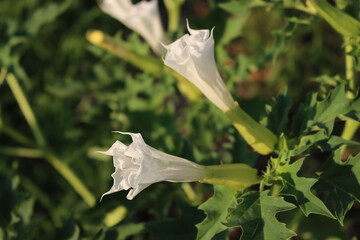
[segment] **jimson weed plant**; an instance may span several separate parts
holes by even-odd
[[[360,145],[359,138],[360,104],[358,77],[360,50],[360,1],[294,0],[233,0],[213,1],[159,0],[45,1],[35,0],[16,2],[5,0],[0,3],[0,208],[0,239],[271,239],[356,239],[360,234],[359,210],[360,188]]]

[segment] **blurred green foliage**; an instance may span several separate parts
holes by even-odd
[[[94,1],[79,0],[73,1],[28,0],[22,1],[2,0],[0,4],[0,67],[15,75],[31,106],[46,142],[46,153],[50,152],[71,169],[97,200],[91,208],[42,154],[30,154],[36,147],[32,133],[5,79],[0,80],[0,239],[83,239],[195,239],[198,235],[195,225],[214,215],[217,228],[211,230],[216,239],[232,238],[232,234],[222,234],[225,212],[233,203],[233,192],[228,193],[226,209],[217,209],[209,215],[196,207],[212,195],[212,186],[194,183],[190,185],[198,201],[193,201],[181,184],[165,183],[154,184],[131,201],[126,200],[124,192],[108,195],[99,203],[100,196],[111,186],[113,167],[110,159],[94,152],[106,149],[117,139],[128,142],[127,138],[112,134],[113,130],[141,132],[147,144],[160,150],[206,165],[224,163],[246,163],[264,170],[267,158],[252,152],[224,115],[204,97],[191,103],[179,92],[174,78],[168,73],[155,77],[92,45],[84,37],[89,29],[99,29],[113,36],[139,55],[153,54],[147,44],[136,34],[102,12]],[[337,122],[339,114],[359,120],[359,101],[339,103],[345,99],[345,87],[338,87],[326,98],[329,89],[344,82],[344,53],[341,36],[319,18],[283,5],[283,1],[236,1],[194,0],[185,2],[182,8],[180,28],[172,34],[174,40],[185,32],[185,17],[194,29],[215,27],[216,58],[219,70],[232,94],[247,113],[277,134],[286,133],[289,152],[283,154],[288,157],[311,152],[315,154],[313,165],[318,165],[327,159],[326,154],[315,148],[331,151],[348,142],[329,137],[331,133],[341,134],[342,123]],[[348,221],[335,205],[336,217],[346,228],[334,227],[334,235],[347,237],[359,234],[358,204],[350,210]],[[317,217],[311,216],[308,221],[299,221],[298,235],[306,240],[307,232],[315,236],[327,229],[327,225],[315,227],[310,222]],[[276,213],[291,209],[293,205],[277,197],[282,206],[269,205],[267,210],[256,206],[254,217],[257,221],[265,210],[271,211],[270,221],[274,220]],[[245,200],[235,209],[236,215],[252,201],[274,201],[264,193],[248,192],[240,198]],[[108,225],[109,212],[120,206],[126,208],[125,216]],[[358,40],[354,40],[351,53],[358,61],[359,53]],[[348,191],[342,202],[353,203],[357,195]],[[256,229],[258,236],[268,236],[270,229]],[[233,214],[227,226],[240,226]],[[347,1],[334,1],[347,10]],[[331,178],[331,174],[321,173],[320,180]],[[292,212],[278,217],[287,219],[296,214]],[[290,174],[296,179],[300,166]],[[331,162],[321,169],[331,168],[337,162]],[[320,94],[308,94],[310,90],[320,90]],[[201,209],[211,209],[211,205],[202,205]],[[160,1],[160,9],[165,12],[164,4]],[[344,168],[344,173],[356,171]],[[220,201],[216,195],[212,202]],[[168,17],[162,16],[165,24]],[[307,190],[311,197],[310,185]],[[288,231],[286,237],[293,236]],[[319,184],[328,184],[321,180]],[[353,147],[355,153],[359,148]],[[284,227],[276,223],[278,228]]]

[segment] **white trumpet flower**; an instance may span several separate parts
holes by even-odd
[[[213,28],[211,31],[207,30],[194,30],[190,28],[188,22],[187,23],[188,30],[190,34],[185,35],[171,44],[167,45],[162,45],[168,50],[164,59],[165,64],[189,80],[202,91],[205,96],[224,112],[227,112],[235,107],[234,99],[232,97],[228,89],[225,85],[217,69],[214,56],[214,49]]]
[[[116,132],[118,133],[130,135],[133,141],[129,146],[127,146],[119,141],[116,141],[109,150],[100,153],[113,156],[113,160],[115,171],[112,175],[114,182],[112,188],[101,197],[116,192],[130,189],[126,199],[131,200],[140,192],[153,183],[162,181],[179,182],[189,182],[198,181],[204,179],[206,172],[205,167],[184,159],[164,153],[149,146],[145,143],[140,133]]]
[[[151,47],[157,54],[161,54],[163,50],[159,42],[167,42],[166,36],[162,26],[158,6],[158,0],[142,1],[136,4],[132,4],[131,0],[103,0],[99,2],[100,8],[106,13],[121,22],[126,26],[131,29],[137,32],[148,42]]]

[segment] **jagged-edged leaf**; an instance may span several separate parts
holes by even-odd
[[[296,33],[308,26],[310,25],[311,21],[311,19],[305,18],[307,19],[302,19],[295,17],[285,18],[286,24],[284,28],[283,28],[272,32],[275,37],[275,42],[273,48],[273,60],[276,60],[280,53],[281,53],[285,50],[286,44],[294,35]]]
[[[302,131],[309,130],[311,127],[322,128],[326,130],[328,135],[332,132],[332,123],[336,117],[342,114],[346,114],[352,110],[352,100],[348,99],[346,95],[345,89],[345,85],[342,84],[337,87],[331,91],[328,97],[322,101],[317,101],[317,93],[313,93],[309,94],[304,104],[299,107],[298,112],[294,118],[292,126],[292,130],[295,136],[299,135]]]
[[[277,172],[283,179],[283,189],[281,190],[281,194],[290,196],[294,197],[303,213],[307,216],[312,213],[317,214],[323,215],[331,218],[335,218],[332,214],[322,201],[316,196],[311,192],[311,188],[317,181],[317,179],[311,178],[298,177],[297,174],[303,164],[304,158],[298,160],[291,164],[288,163],[282,166],[278,166]]]
[[[294,156],[299,154],[302,153],[304,154],[308,152],[306,151],[311,148],[311,147],[315,145],[319,142],[327,139],[328,138],[324,131],[319,131],[314,134],[310,135],[307,135],[300,138],[300,141],[293,149],[289,151],[289,156]]]
[[[53,21],[61,14],[66,10],[67,10],[72,3],[74,1],[68,0],[61,3],[62,4],[51,2],[49,3],[43,7],[37,9],[26,22],[25,27],[30,34],[36,34],[39,30],[44,24],[49,23]]]
[[[268,196],[269,190],[260,193],[254,191],[246,193],[241,196],[241,201],[234,211],[232,211],[227,223],[225,224],[229,227],[241,227],[243,231],[241,238],[245,240],[249,239],[256,240],[271,239],[284,240],[297,235],[292,230],[287,229],[284,223],[280,223],[276,218],[276,214],[280,212],[288,211],[295,208],[295,205],[287,202],[281,197]]]
[[[198,207],[205,212],[207,216],[204,221],[196,225],[198,229],[197,239],[204,239],[202,240],[210,239],[216,234],[226,229],[226,227],[222,224],[225,220],[228,215],[228,209],[235,206],[236,202],[235,194],[236,190],[226,187],[218,185],[214,185],[214,193],[213,197],[208,200],[204,203]]]
[[[324,141],[320,141],[318,144],[320,149],[324,151],[333,151],[337,149],[343,145],[360,145],[360,142],[353,141],[351,140],[347,140],[337,136],[331,136],[328,140]]]
[[[352,157],[345,163],[341,163],[341,151],[337,150],[327,161],[322,167],[318,173],[320,178],[313,188],[319,193],[326,193],[322,195],[325,202],[330,206],[339,222],[343,224],[345,214],[349,211],[352,206],[354,201],[360,201],[360,154],[354,157]]]
[[[309,149],[316,147],[323,151],[333,151],[337,149],[343,145],[360,145],[360,143],[355,141],[343,139],[343,138],[336,136],[332,136],[328,137],[324,130],[321,130],[311,135],[307,135],[300,138],[300,142],[294,148],[289,151],[289,156],[294,156],[302,153],[303,154],[307,154]]]
[[[288,113],[292,104],[291,98],[287,95],[287,88],[284,88],[278,95],[272,105],[267,105],[266,107],[267,115],[264,119],[260,122],[278,136],[281,132],[283,132],[284,126],[288,120]]]

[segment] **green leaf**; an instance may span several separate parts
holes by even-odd
[[[294,118],[292,126],[292,131],[296,137],[303,131],[314,130],[321,128],[326,129],[328,136],[332,130],[332,126],[333,122],[337,116],[347,113],[352,110],[352,100],[348,99],[346,95],[345,89],[345,85],[343,84],[337,87],[331,91],[328,97],[322,101],[317,101],[317,93],[313,93],[309,94],[304,104],[299,107],[298,112]]]
[[[227,58],[227,54],[225,49],[228,44],[234,39],[241,36],[243,28],[250,14],[249,8],[248,4],[249,0],[244,1],[240,2],[231,1],[233,2],[221,3],[220,2],[219,7],[234,15],[227,18],[223,27],[222,28],[222,32],[221,36],[217,42],[216,47],[216,53],[218,61],[223,61]]]
[[[199,206],[199,209],[204,211],[207,216],[204,221],[196,225],[198,229],[197,239],[204,239],[202,240],[210,239],[216,234],[225,230],[227,228],[222,224],[228,215],[228,209],[235,206],[236,200],[235,196],[236,190],[226,187],[218,185],[214,185],[214,196],[204,203]]]
[[[337,8],[328,3],[327,0],[309,0],[310,3],[316,10],[320,15],[322,17],[338,32],[343,35],[348,36],[358,36],[360,33],[360,22],[358,21],[354,18]]]
[[[300,142],[293,148],[289,151],[289,156],[295,156],[301,153],[305,154],[307,153],[306,151],[319,142],[327,139],[328,138],[326,134],[325,135],[325,131],[322,130],[315,133],[316,134],[308,135],[304,136],[300,138]]]
[[[285,50],[286,44],[296,33],[305,28],[309,26],[311,22],[311,19],[301,19],[296,17],[292,17],[290,18],[286,18],[285,21],[286,21],[286,25],[284,28],[273,31],[272,33],[275,37],[275,40],[272,52],[273,54],[273,61],[275,61],[280,54]]]
[[[292,164],[286,163],[285,165],[277,167],[277,172],[283,179],[283,189],[281,190],[281,194],[294,197],[303,213],[307,216],[312,213],[326,216],[331,218],[335,218],[334,217],[322,201],[311,192],[311,188],[318,180],[311,178],[298,177],[297,174],[303,164],[304,158],[298,160]]]
[[[145,229],[145,228],[143,223],[138,223],[134,224],[130,223],[132,224],[127,224],[116,227],[116,229],[118,233],[118,239],[120,240],[124,240],[128,238],[133,235],[138,234],[144,231]]]
[[[344,145],[360,145],[360,142],[353,141],[351,140],[347,140],[337,136],[332,136],[326,141],[321,141],[318,143],[319,147],[322,151],[333,151]]]
[[[59,239],[74,240],[76,240],[80,238],[80,229],[76,223],[74,219],[74,218],[73,214],[66,222],[62,228],[57,230],[57,234],[56,234]]]
[[[272,105],[268,105],[266,106],[267,116],[263,119],[261,120],[261,124],[262,124],[276,135],[280,135],[283,131],[285,125],[288,120],[288,113],[292,104],[291,98],[287,95],[287,88],[284,88],[278,95]]]
[[[227,223],[226,226],[231,227],[242,227],[243,233],[240,239],[250,239],[254,240],[271,239],[284,240],[297,235],[292,230],[287,229],[284,223],[280,223],[276,218],[276,214],[280,212],[288,211],[295,208],[295,205],[287,202],[281,197],[268,196],[269,190],[260,193],[254,191],[242,194],[240,204],[232,211]]]
[[[360,122],[360,97],[359,97],[352,103],[351,107],[351,111],[345,115],[347,116],[345,117],[348,117],[356,121]]]
[[[27,30],[30,34],[36,34],[43,25],[52,22],[61,14],[66,10],[67,10],[72,3],[74,1],[70,0],[68,0],[60,4],[58,4],[53,2],[49,3],[43,7],[37,9],[26,22],[25,26]]]
[[[174,219],[167,219],[160,221],[153,222],[149,222],[145,223],[145,227],[151,232],[155,239],[160,239],[158,240],[165,239],[179,240],[188,239],[195,239],[196,233],[195,223],[199,222],[203,216],[202,212],[184,202],[178,202],[179,206],[180,216]]]
[[[327,161],[321,168],[318,173],[319,177],[319,181],[315,184],[314,189],[319,193],[324,193],[323,198],[325,202],[330,206],[339,222],[342,224],[346,213],[349,211],[352,206],[354,201],[360,201],[360,154],[350,159],[345,163],[341,163],[341,151],[337,150]]]
[[[303,154],[307,154],[309,149],[316,147],[320,149],[322,151],[333,151],[337,149],[343,145],[360,145],[360,143],[355,141],[347,140],[337,136],[332,136],[328,137],[324,130],[320,130],[314,134],[301,137],[300,141],[301,142],[294,147],[294,148],[289,151],[289,156],[295,156],[302,153]]]
[[[249,7],[249,3],[252,1],[246,0],[244,1],[232,1],[224,3],[220,3],[219,6],[221,8],[227,11],[232,14],[237,15],[242,15],[246,13],[247,13]]]

